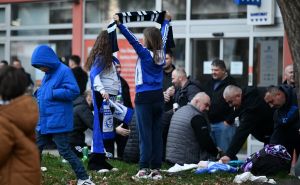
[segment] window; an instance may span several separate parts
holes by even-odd
[[[220,40],[210,39],[206,40],[193,40],[192,43],[193,48],[192,49],[192,73],[193,77],[199,80],[200,81],[205,81],[210,79],[211,77],[210,63],[213,59],[218,58],[219,58],[220,50]]]
[[[88,0],[86,1],[85,12],[85,23],[100,23],[109,21],[115,13],[117,13],[121,11],[125,12],[127,11],[148,10],[154,10],[155,8],[155,0],[112,0],[108,1],[104,0]]]
[[[162,3],[162,9],[164,10],[168,10],[172,14],[172,18],[175,20],[185,20],[186,18],[186,1],[184,0],[163,0]]]
[[[2,60],[6,57],[4,55],[5,53],[5,45],[0,43],[0,60]]]
[[[5,8],[0,8],[0,24],[4,24],[5,22]]]
[[[174,57],[175,57],[175,61],[173,65],[180,67],[185,67],[185,39],[174,39],[175,45],[176,47],[172,49]]]
[[[232,1],[234,0],[191,0],[191,19],[216,19],[237,18],[246,18],[247,14],[247,9],[245,5],[237,5]]]
[[[58,57],[64,57],[68,58],[72,53],[72,47],[71,40],[53,40],[49,41],[45,40],[47,41],[17,41],[11,42],[11,58],[17,58],[21,60],[22,64],[22,65],[27,72],[31,74],[33,81],[40,80],[41,80],[43,73],[42,73],[31,66],[31,56],[35,48],[40,44],[46,44],[50,46],[56,53]],[[1,49],[1,44],[0,46],[0,51]]]
[[[72,3],[70,2],[54,2],[46,3],[42,2],[44,3],[28,3],[16,4],[12,4],[12,19],[11,26],[38,25],[59,24],[68,23],[72,23]]]

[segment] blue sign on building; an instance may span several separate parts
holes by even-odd
[[[261,0],[234,0],[234,2],[238,5],[252,5],[261,6]]]

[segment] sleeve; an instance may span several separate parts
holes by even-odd
[[[56,99],[64,101],[69,100],[69,101],[73,101],[80,93],[80,91],[74,76],[71,70],[69,68],[65,73],[62,79],[62,81],[58,87],[53,89],[52,92],[53,98]]]
[[[132,33],[127,27],[122,24],[119,24],[118,27],[119,28],[121,32],[125,37],[131,45],[132,45],[136,52],[139,56],[139,57],[143,59],[144,58],[149,54],[149,53],[148,49],[144,47]]]
[[[1,148],[0,157],[0,167],[4,165],[3,164],[7,162],[8,159],[11,155],[13,148],[13,141],[14,139],[12,135],[14,133],[9,132],[9,130],[8,126],[5,126],[5,124],[0,124],[0,144]]]
[[[227,148],[226,155],[230,157],[230,158],[234,158],[236,154],[237,154],[242,147],[250,133],[251,133],[253,128],[252,124],[255,124],[256,121],[251,118],[254,118],[255,116],[248,112],[244,112],[239,118],[240,118],[240,124],[236,131],[234,136],[233,137],[228,149]]]
[[[161,30],[162,40],[163,48],[165,52],[166,50],[166,45],[168,36],[169,28],[169,22],[168,20],[164,20],[162,24]]]
[[[95,77],[93,85],[94,89],[102,94],[105,93],[105,90],[103,85],[101,81],[100,74],[97,74],[99,75],[95,75],[97,76]]]
[[[217,156],[218,152],[218,150],[210,135],[207,123],[203,117],[199,115],[196,116],[191,119],[191,125],[193,129],[200,147],[201,148],[205,149],[207,152],[216,156]]]
[[[89,129],[93,130],[93,124],[94,116],[92,112],[89,108],[87,104],[86,106],[82,106],[80,109],[82,110],[79,110],[83,113],[79,114],[78,114],[80,118],[83,122]]]
[[[287,125],[285,126],[291,125],[298,122],[296,121],[299,120],[299,115],[298,110],[299,110],[297,105],[291,105],[286,112],[283,112],[278,110],[278,116],[277,121],[280,125],[284,126]]]

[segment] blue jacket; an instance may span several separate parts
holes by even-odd
[[[126,38],[133,47],[138,55],[138,61],[136,66],[135,75],[136,93],[142,92],[162,89],[163,77],[163,68],[162,68],[165,64],[165,54],[166,44],[169,27],[169,21],[165,20],[162,25],[161,32],[162,36],[163,46],[160,56],[162,60],[159,64],[156,64],[153,59],[153,53],[142,45],[138,40],[123,24],[119,24],[118,26],[121,32]]]
[[[73,130],[73,106],[72,101],[79,95],[80,91],[74,76],[70,68],[60,62],[58,58],[54,52],[51,48],[45,45],[40,45],[33,52],[31,61],[32,65],[37,68],[41,67],[45,67],[49,69],[45,74],[40,87],[35,93],[35,96],[37,99],[39,107],[39,121],[36,130],[42,134],[55,133],[69,132]]]

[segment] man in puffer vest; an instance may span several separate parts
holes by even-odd
[[[210,103],[210,98],[205,92],[201,92],[196,94],[189,104],[184,106],[175,112],[171,120],[171,122],[167,140],[166,156],[166,160],[171,163],[184,164],[184,163],[189,164],[193,163],[196,164],[201,160],[216,160],[217,156],[221,151],[217,148],[210,135],[210,127],[207,117],[206,113],[209,109]]]

